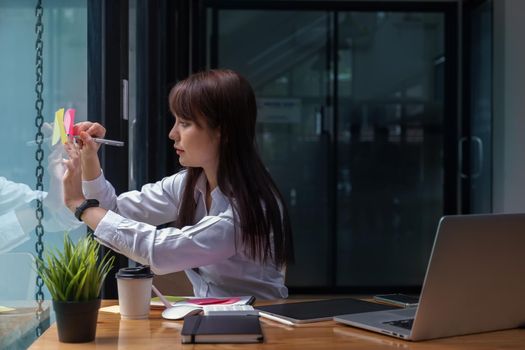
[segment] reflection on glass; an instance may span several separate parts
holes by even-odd
[[[443,86],[435,83],[444,79],[436,75],[434,60],[443,56],[444,15],[437,13],[346,12],[339,15],[339,69],[351,77],[350,81],[340,81],[338,85],[339,97],[338,133],[345,136],[338,138],[338,189],[337,284],[344,286],[413,286],[421,284],[437,223],[443,207],[442,143],[443,103],[434,97],[443,95]]]
[[[33,190],[25,184],[12,182],[0,175],[0,254],[11,250],[29,239],[29,235],[38,223],[35,213],[35,203],[38,199],[42,201],[45,212],[42,223],[47,230],[52,232],[73,230],[82,225],[64,204],[62,198],[62,177],[65,171],[62,161],[63,151],[61,145],[55,147],[48,160],[50,173],[49,192]]]
[[[151,329],[152,325],[149,320],[140,320],[140,330],[137,329],[137,321],[135,320],[120,319],[119,323],[118,344],[118,349],[129,349],[130,347],[143,348],[147,349],[152,347],[151,340]],[[173,321],[169,324],[175,324]],[[180,328],[176,330],[180,332]],[[155,329],[154,332],[159,330]]]
[[[293,226],[296,263],[287,270],[287,284],[294,286],[314,286],[328,284],[329,230],[328,176],[326,172],[329,141],[323,120],[327,116],[326,103],[329,85],[327,67],[328,30],[331,16],[325,12],[259,11],[228,10],[219,12],[219,37],[218,66],[236,69],[247,78],[254,88],[258,103],[257,141],[264,161],[287,201]]]
[[[437,223],[443,209],[443,120],[444,14],[437,12],[353,12],[228,10],[218,11],[217,65],[241,71],[255,87],[259,108],[257,138],[264,160],[286,199],[291,213],[297,261],[287,272],[288,285],[292,287],[416,286],[421,284]]]
[[[36,235],[34,229],[36,225],[35,207],[37,198],[41,196],[44,206],[44,250],[61,244],[64,230],[75,230],[70,234],[75,238],[85,234],[85,229],[62,204],[61,183],[61,162],[62,156],[60,148],[50,148],[50,140],[45,140],[43,146],[44,192],[35,191],[37,162],[35,156],[37,148],[33,142],[36,134],[35,85],[36,77],[35,68],[35,23],[35,0],[1,0],[0,5],[0,84],[0,200],[0,274],[3,280],[0,292],[0,305],[16,308],[9,314],[0,313],[0,348],[26,349],[34,339],[36,321],[23,313],[35,314],[35,293],[37,289],[33,267],[35,252]],[[87,1],[48,0],[43,2],[43,100],[43,117],[46,124],[54,120],[54,111],[60,107],[77,109],[77,122],[87,119]],[[49,324],[49,309],[45,309],[43,320]],[[44,288],[45,300],[51,299],[48,291]]]

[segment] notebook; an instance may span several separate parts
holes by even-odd
[[[490,214],[482,215],[444,216],[439,223],[420,298],[418,307],[405,309],[336,316],[334,321],[408,340],[422,340],[505,329],[515,328],[525,325],[525,265],[524,261],[525,243],[525,214]]]
[[[184,318],[184,322],[181,334],[182,344],[193,343],[258,343],[263,341],[263,336],[258,317],[253,315],[245,316],[209,316],[195,315]]]
[[[333,316],[354,313],[359,313],[372,311],[396,309],[398,307],[382,304],[378,304],[352,298],[340,298],[338,299],[323,300],[315,301],[280,304],[256,307],[260,316],[279,321],[283,320],[294,324],[316,322],[321,321],[332,320]]]

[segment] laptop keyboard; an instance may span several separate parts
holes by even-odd
[[[409,330],[412,328],[414,319],[405,319],[403,320],[399,320],[387,322],[384,322],[384,324],[392,325],[398,327],[403,328]]]

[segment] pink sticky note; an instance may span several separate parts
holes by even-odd
[[[74,109],[69,109],[65,112],[64,119],[64,127],[67,135],[71,136],[74,135],[73,130],[75,115],[76,110]]]
[[[197,298],[188,300],[189,303],[200,305],[219,304],[232,304],[239,301],[240,299],[241,298],[237,298],[233,297],[234,298]]]

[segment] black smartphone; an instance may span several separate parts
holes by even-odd
[[[396,293],[397,294],[388,294],[376,295],[372,298],[376,301],[393,305],[404,307],[413,307],[418,305],[419,300],[419,296],[408,295]]]

